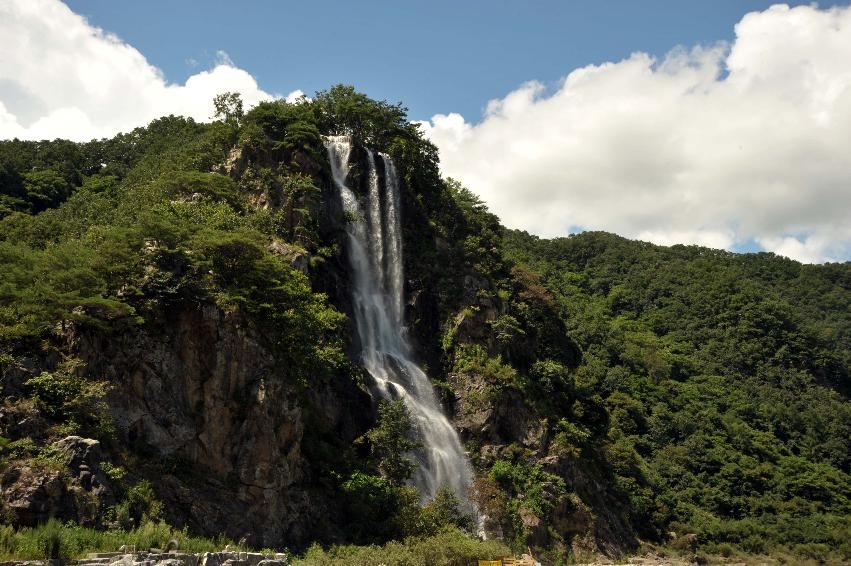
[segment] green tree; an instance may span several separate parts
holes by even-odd
[[[215,111],[214,117],[224,122],[228,125],[239,126],[244,116],[243,102],[240,94],[236,92],[225,92],[214,97],[213,103]]]
[[[408,457],[409,453],[422,445],[413,438],[413,428],[410,413],[402,400],[390,401],[382,400],[378,408],[378,417],[376,425],[363,436],[369,441],[371,452],[375,458],[379,469],[383,476],[394,486],[401,486],[408,480],[416,469],[416,463]]]

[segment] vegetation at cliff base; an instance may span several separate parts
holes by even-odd
[[[311,547],[302,557],[294,561],[294,566],[371,566],[375,564],[385,564],[389,566],[462,566],[482,560],[497,560],[511,555],[511,551],[500,541],[480,541],[472,538],[458,530],[447,529],[435,535],[421,538],[408,538],[403,541],[396,541],[381,545],[359,546],[334,546],[328,549],[323,549],[318,546]]]
[[[221,550],[227,545],[237,549],[236,543],[223,537],[212,539],[190,536],[186,530],[175,529],[162,522],[147,521],[129,531],[91,529],[70,523],[64,524],[52,518],[47,522],[36,527],[26,527],[17,530],[8,525],[0,525],[0,558],[5,561],[27,559],[78,559],[94,552],[114,552],[122,546],[144,550],[152,548],[165,548],[170,541],[175,540],[179,543],[181,550],[189,552],[216,552]]]

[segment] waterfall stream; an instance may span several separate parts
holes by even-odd
[[[367,150],[368,176],[368,189],[364,198],[365,212],[358,198],[347,185],[352,142],[348,136],[328,136],[325,141],[334,180],[347,215],[348,253],[353,283],[353,302],[354,316],[361,345],[362,362],[372,378],[379,394],[387,399],[402,399],[410,412],[421,448],[414,453],[418,467],[412,479],[426,501],[431,499],[442,485],[449,485],[462,501],[467,501],[472,472],[456,431],[442,411],[428,377],[411,359],[410,347],[405,337],[403,304],[403,259],[400,220],[399,185],[394,164],[390,156],[379,154],[384,166],[383,192],[376,165],[374,152]]]

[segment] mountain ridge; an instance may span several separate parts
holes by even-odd
[[[768,254],[741,255],[693,246],[661,247],[594,232],[546,241],[505,227],[470,190],[440,177],[436,150],[406,118],[404,109],[337,86],[309,101],[263,103],[243,114],[236,98],[221,98],[219,119],[208,126],[172,116],[107,141],[0,142],[0,263],[0,349],[4,389],[2,498],[7,522],[22,527],[55,515],[100,528],[161,518],[207,536],[247,537],[250,545],[305,547],[311,543],[380,542],[464,521],[416,518],[402,486],[389,485],[364,434],[379,423],[378,405],[369,398],[358,361],[344,241],[346,216],[335,194],[321,136],[345,133],[354,138],[349,181],[357,195],[366,193],[365,147],[388,153],[397,164],[400,177],[407,327],[413,346],[461,435],[478,475],[475,484],[488,531],[518,550],[530,546],[549,562],[591,551],[617,557],[634,551],[640,540],[683,545],[692,533],[706,552],[722,552],[726,545],[754,554],[784,549],[806,556],[833,552],[848,558],[851,514],[849,369],[851,361],[851,263],[807,266]],[[102,458],[80,471],[57,459],[57,442],[72,435],[99,439]],[[146,480],[154,492],[145,503],[129,497]]]

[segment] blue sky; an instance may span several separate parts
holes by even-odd
[[[501,97],[524,82],[535,79],[551,85],[579,66],[620,60],[639,50],[661,57],[676,45],[712,44],[720,40],[731,41],[735,24],[746,12],[765,9],[772,2],[751,0],[700,0],[495,2],[480,0],[283,2],[279,1],[221,1],[200,2],[149,0],[138,2],[108,0],[70,0],[65,3],[94,24],[116,34],[143,53],[148,61],[162,70],[170,82],[180,82],[214,62],[217,51],[224,50],[237,66],[250,72],[265,91],[285,94],[299,88],[308,94],[336,83],[350,84],[376,98],[405,102],[413,118],[426,119],[437,113],[458,112],[476,121],[489,99]]]

